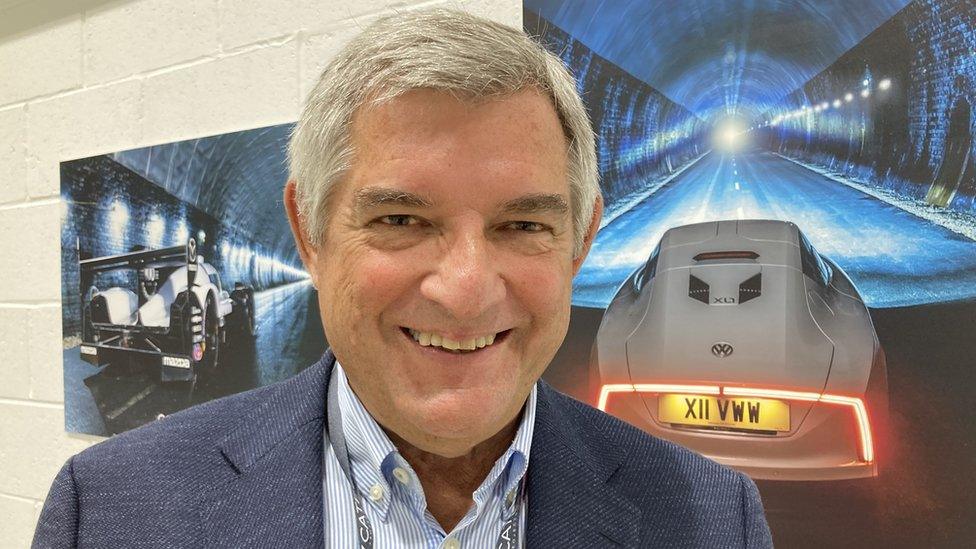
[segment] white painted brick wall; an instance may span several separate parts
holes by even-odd
[[[434,4],[458,7],[516,26],[521,26],[521,0],[147,0],[78,0],[72,3],[38,0],[0,4],[0,17],[0,358],[0,548],[27,547],[52,477],[68,457],[101,439],[64,432],[60,318],[60,215],[58,162],[108,152],[290,121],[298,117],[301,102],[329,57],[363,26],[380,15]]]

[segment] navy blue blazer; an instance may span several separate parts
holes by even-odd
[[[327,380],[336,359],[328,351],[319,362],[289,380],[200,405],[104,441],[70,458],[54,480],[35,532],[34,547],[261,547],[323,547],[323,491],[322,484],[323,428]],[[528,476],[527,546],[532,547],[770,547],[771,539],[755,484],[749,478],[674,444],[653,437],[621,421],[562,394],[540,380]]]

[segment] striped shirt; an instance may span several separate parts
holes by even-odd
[[[445,532],[427,508],[426,499],[417,475],[352,391],[341,366],[336,362],[334,374],[338,376],[338,401],[353,476],[374,532],[374,549],[412,548],[437,549],[494,548],[504,523],[516,510],[514,504],[519,501],[521,516],[518,530],[524,547],[525,518],[527,513],[527,497],[516,498],[520,482],[527,470],[536,409],[537,389],[533,387],[524,407],[522,417],[512,444],[496,462],[481,485],[473,493],[474,504],[451,532]],[[324,446],[323,484],[324,500],[324,528],[326,547],[333,548],[359,547],[351,485],[341,469],[331,444]]]

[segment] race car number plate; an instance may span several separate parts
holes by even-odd
[[[724,427],[761,431],[776,431],[781,432],[790,430],[790,411],[789,404],[778,400],[758,398],[729,398],[707,395],[664,394],[659,397],[659,415],[662,422],[682,425]]]

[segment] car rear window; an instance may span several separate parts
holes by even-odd
[[[802,232],[799,232],[800,249],[802,268],[803,273],[823,287],[828,286],[832,273],[830,267],[823,261],[819,253],[814,249],[812,245]]]
[[[638,272],[634,283],[636,292],[640,292],[646,283],[655,276],[659,253],[660,245],[658,245],[654,249],[645,265]]]

